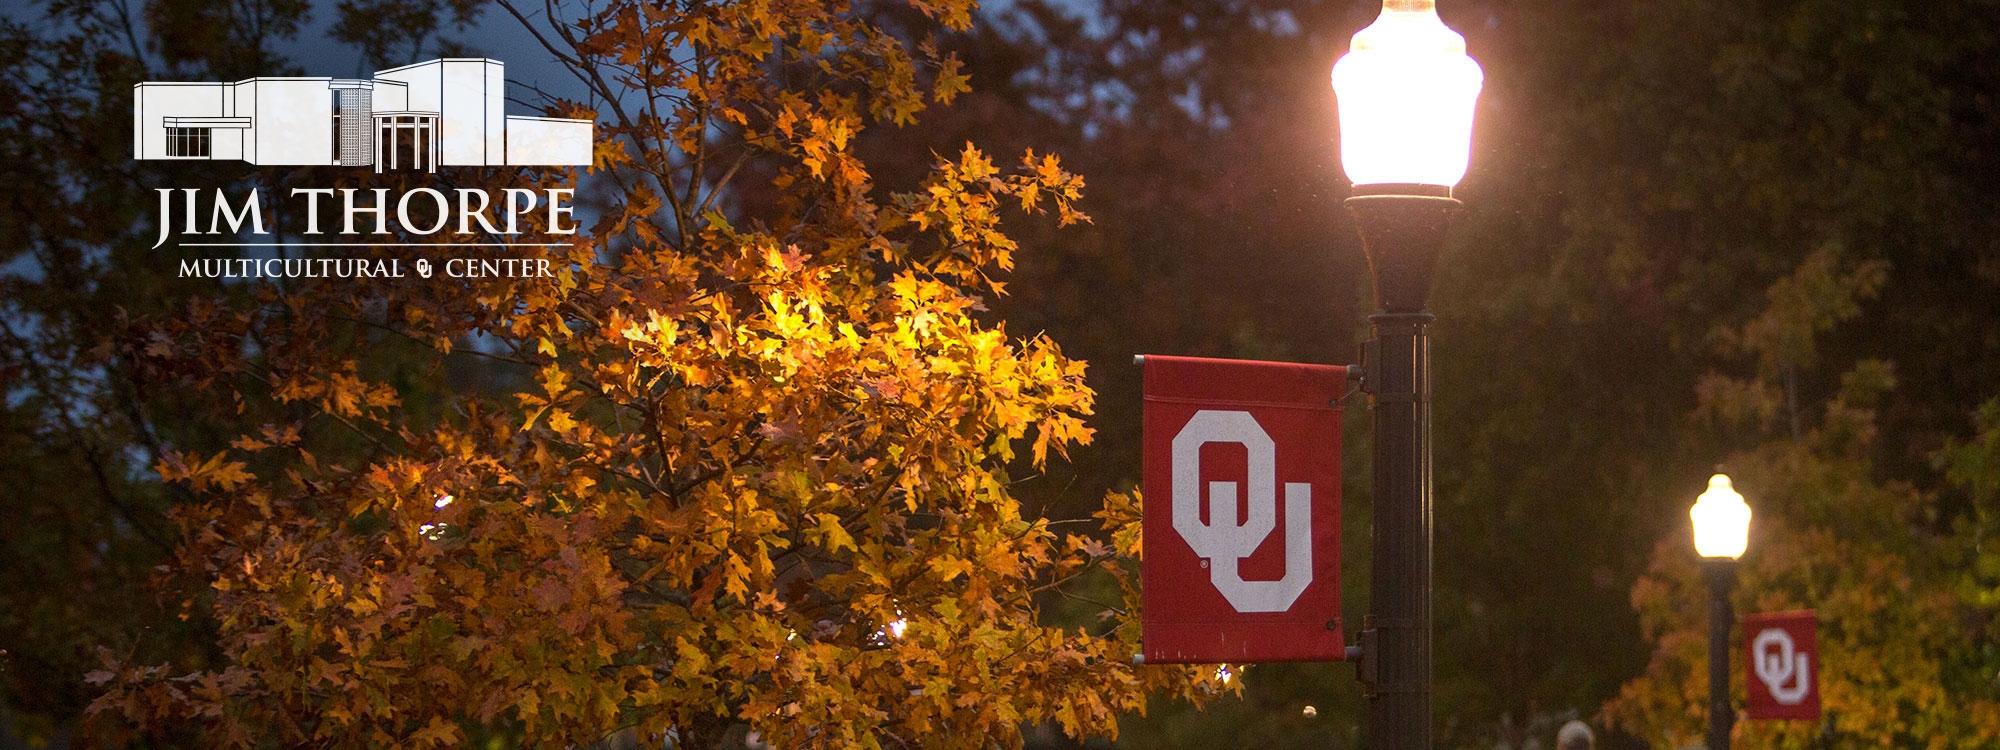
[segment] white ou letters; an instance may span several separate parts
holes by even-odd
[[[1791,635],[1783,628],[1769,628],[1759,632],[1752,642],[1752,660],[1757,678],[1768,687],[1774,700],[1781,705],[1799,705],[1810,690],[1809,660],[1807,654],[1798,651]]]
[[[1277,509],[1274,442],[1248,411],[1199,410],[1173,439],[1172,512],[1173,527],[1197,555],[1209,561],[1211,582],[1238,613],[1287,611],[1312,581],[1311,484],[1286,483],[1285,574],[1277,581],[1244,581],[1237,570],[1240,559],[1253,553],[1275,529]],[[1247,449],[1246,518],[1239,525],[1236,510],[1238,488],[1235,482],[1208,482],[1210,511],[1208,524],[1201,521],[1200,448],[1211,443],[1236,443]]]

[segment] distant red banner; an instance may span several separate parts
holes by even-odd
[[[1744,619],[1747,658],[1748,714],[1749,719],[1819,719],[1821,712],[1818,678],[1822,665],[1816,642],[1816,613],[1811,610],[1748,615]]]
[[[1345,367],[1148,355],[1143,361],[1143,656],[1148,663],[1193,663],[1340,660],[1345,656],[1340,607],[1340,399],[1347,388]]]

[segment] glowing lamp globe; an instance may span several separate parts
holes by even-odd
[[[1482,68],[1467,54],[1463,37],[1444,25],[1436,13],[1434,0],[1384,0],[1382,12],[1373,24],[1355,34],[1349,52],[1335,64],[1332,75],[1339,109],[1342,162],[1354,185],[1411,184],[1451,187],[1458,183],[1467,171],[1475,103],[1483,82]]]
[[[1708,489],[1700,495],[1690,511],[1694,531],[1695,547],[1701,556],[1709,558],[1739,558],[1747,548],[1747,531],[1752,512],[1740,494],[1733,489],[1730,478],[1725,475],[1716,473],[1710,480]]]

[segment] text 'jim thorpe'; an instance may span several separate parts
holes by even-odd
[[[306,225],[301,234],[309,238],[328,234],[321,226],[321,198],[333,203],[337,192],[341,235],[392,235],[426,237],[437,235],[508,236],[521,234],[523,217],[531,218],[538,208],[546,210],[543,232],[552,235],[574,235],[577,231],[570,200],[574,189],[534,190],[508,187],[498,205],[484,189],[454,188],[455,200],[436,188],[419,188],[401,193],[392,201],[389,189],[292,188],[291,199],[303,199]],[[159,236],[153,248],[161,247],[173,233],[174,193],[183,193],[180,235],[242,235],[247,223],[250,234],[268,235],[261,189],[250,189],[241,200],[232,202],[223,190],[216,189],[205,231],[199,223],[199,189],[159,188]],[[373,200],[357,201],[357,193],[370,193]],[[299,245],[317,244],[309,239]],[[357,217],[364,222],[357,230]]]

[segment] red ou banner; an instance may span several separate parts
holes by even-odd
[[[1816,643],[1816,613],[1811,610],[1747,615],[1744,619],[1747,658],[1748,714],[1749,719],[1818,719],[1821,713],[1818,679],[1821,664]]]
[[[1340,615],[1340,401],[1347,385],[1344,366],[1144,356],[1142,625],[1143,657],[1147,663],[1190,663],[1341,660],[1345,654]]]

